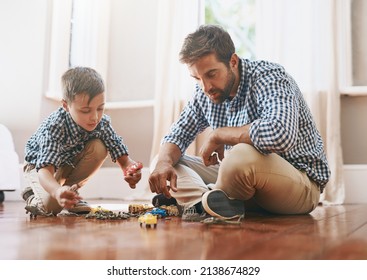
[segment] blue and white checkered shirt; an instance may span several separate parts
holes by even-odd
[[[182,112],[178,121],[173,124],[169,133],[163,138],[162,143],[169,142],[177,145],[183,154],[198,134],[208,127],[215,129],[221,127],[238,127],[250,124],[250,137],[255,148],[263,154],[276,153],[288,161],[296,168],[303,171],[323,189],[330,177],[330,172],[321,137],[317,129],[309,108],[293,78],[285,72],[284,68],[277,64],[264,61],[250,61],[246,59],[240,59],[240,66],[241,80],[235,97],[220,104],[214,104],[205,95],[201,88],[197,84],[195,93]],[[226,149],[232,148],[226,145]]]
[[[117,135],[111,125],[111,121],[109,116],[103,115],[101,121],[93,131],[89,132],[83,129],[74,122],[69,113],[61,107],[44,120],[35,133],[31,136],[26,145],[25,152],[25,160],[29,163],[34,164],[38,170],[48,165],[53,165],[57,168],[65,164],[73,166],[73,158],[83,150],[87,141],[91,139],[97,138],[102,140],[110,153],[111,159],[115,162],[117,158],[128,153],[127,146],[123,143],[123,139]]]

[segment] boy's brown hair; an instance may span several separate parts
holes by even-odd
[[[63,99],[68,103],[73,102],[77,94],[84,93],[89,97],[89,102],[97,95],[104,92],[105,88],[103,80],[99,73],[93,69],[88,67],[76,67],[68,70],[64,73],[61,79],[63,91]]]

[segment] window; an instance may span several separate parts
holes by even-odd
[[[341,73],[340,71],[341,83],[340,87],[342,95],[357,96],[367,96],[367,80],[366,76],[367,68],[367,20],[365,16],[367,12],[367,2],[364,0],[351,0],[347,1],[341,1],[340,15],[342,30],[339,42],[340,50]]]
[[[340,2],[339,16],[340,18],[341,31],[339,40],[340,58],[340,78],[341,82],[340,86],[341,98],[341,120],[342,140],[343,160],[345,165],[360,165],[367,164],[366,149],[367,151],[367,125],[365,121],[366,117],[367,93],[367,78],[366,74],[367,70],[367,23],[366,19],[367,7],[367,1],[363,0],[345,0]]]
[[[352,48],[352,86],[367,86],[367,27],[367,2],[364,0],[353,0],[351,3],[351,20],[352,30],[351,34]]]
[[[255,57],[255,34],[256,10],[255,0],[210,0],[205,2],[205,23],[210,24],[216,24],[220,25],[227,30],[235,44],[237,54],[243,58],[254,59]]]
[[[157,1],[145,0],[128,1],[108,0],[52,0],[50,5],[51,13],[50,47],[49,78],[47,96],[59,100],[61,99],[60,77],[69,67],[80,66],[92,67],[100,73],[105,81],[106,89],[107,108],[144,107],[153,105],[154,85],[155,57],[155,40],[157,21],[156,17]],[[142,6],[151,13],[141,13]]]

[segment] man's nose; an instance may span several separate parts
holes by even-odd
[[[204,92],[209,93],[212,88],[212,84],[210,82],[206,80],[202,80],[202,87],[204,91]]]

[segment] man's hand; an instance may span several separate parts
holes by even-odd
[[[151,191],[158,194],[164,194],[165,197],[170,198],[172,197],[170,193],[170,190],[177,192],[177,176],[175,171],[172,165],[163,161],[159,162],[158,162],[154,170],[151,174],[149,178],[149,183]]]
[[[201,157],[205,166],[215,165],[219,163],[224,157],[224,145],[219,142],[218,139],[217,135],[219,131],[220,130],[213,130],[209,135],[206,141],[202,147],[201,146],[200,155]]]
[[[218,164],[224,157],[224,145],[228,145],[233,146],[239,143],[244,143],[248,144],[253,145],[253,144],[250,138],[249,131],[251,124],[248,124],[243,126],[237,127],[221,127],[214,130],[209,134],[207,140],[202,147],[200,151],[200,154],[203,160],[203,162],[206,166]]]

